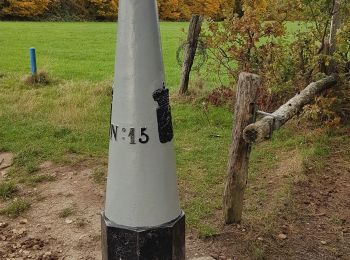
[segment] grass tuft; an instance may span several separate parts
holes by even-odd
[[[9,203],[4,209],[0,210],[0,214],[3,215],[5,215],[10,218],[15,218],[19,217],[19,216],[30,208],[30,204],[27,200],[23,199],[15,199]]]
[[[93,180],[98,184],[104,184],[106,180],[106,174],[105,170],[101,169],[97,169],[97,171],[96,169],[92,175]]]
[[[30,148],[25,148],[20,151],[14,158],[14,164],[17,166],[24,167],[41,157],[42,153],[40,150],[32,147],[28,147]]]
[[[218,232],[218,230],[214,227],[209,224],[202,224],[198,226],[199,233],[199,237],[202,238],[208,238],[213,236],[217,234]]]
[[[13,197],[13,196],[18,190],[17,186],[12,182],[4,182],[0,183],[0,197],[3,199],[8,199]]]
[[[23,177],[23,179],[22,181],[27,184],[30,185],[34,186],[39,183],[54,181],[55,179],[55,177],[51,175],[45,174],[41,174],[39,175],[32,175],[27,177]]]
[[[72,132],[69,128],[64,127],[62,128],[56,129],[54,132],[54,137],[59,139],[62,138],[63,138],[67,136]]]
[[[41,71],[38,72],[38,73],[26,76],[24,79],[24,83],[27,85],[38,85],[42,86],[49,85],[51,81],[49,76],[47,72]]]
[[[256,243],[252,243],[252,245],[250,245],[251,249],[251,254],[252,252],[253,259],[258,260],[262,260],[266,259],[266,252],[263,246]]]
[[[304,173],[308,174],[313,172],[316,173],[321,170],[326,161],[326,159],[330,154],[330,137],[326,135],[328,134],[323,132],[313,137],[312,138],[307,146],[303,147],[304,148],[301,152],[301,153],[303,157],[303,161]]]
[[[25,148],[20,151],[14,158],[13,160],[14,162],[14,166],[24,169],[27,173],[34,173],[40,170],[39,163],[41,161],[43,152],[39,149],[38,148],[28,147],[30,148]]]
[[[75,213],[75,209],[71,207],[66,207],[68,208],[65,208],[59,212],[58,216],[61,218],[66,218],[74,214]]]

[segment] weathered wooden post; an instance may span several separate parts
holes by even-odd
[[[234,126],[232,134],[232,144],[230,152],[226,184],[224,194],[224,203],[223,207],[224,211],[225,223],[228,224],[240,222],[242,217],[243,197],[246,185],[248,172],[248,166],[250,151],[250,146],[243,138],[243,131],[245,127],[252,123],[254,118],[255,106],[257,91],[260,84],[260,78],[258,75],[247,73],[241,73],[239,77],[237,89],[234,119]]]
[[[182,95],[186,94],[188,91],[188,89],[190,74],[194,60],[198,44],[198,41],[201,30],[202,23],[203,21],[203,17],[199,15],[193,15],[190,22],[187,40],[187,43],[185,47],[184,59],[182,69],[182,73],[180,85],[179,94]]]
[[[243,17],[244,13],[242,4],[242,0],[233,0],[233,15],[235,15],[240,18]]]
[[[185,217],[180,208],[177,185],[175,155],[172,141],[173,137],[171,110],[169,102],[169,91],[165,87],[156,0],[119,0],[119,9],[118,40],[117,56],[111,116],[109,156],[105,211],[102,215],[102,236],[103,260],[135,260],[139,259],[150,260],[185,260]]]

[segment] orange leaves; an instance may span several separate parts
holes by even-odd
[[[8,15],[22,17],[34,17],[42,14],[47,10],[50,3],[50,0],[8,0],[8,6],[3,9],[3,13]]]
[[[210,17],[216,17],[220,15],[221,13],[221,11],[222,1],[212,0],[210,1],[206,1],[204,7],[204,14]]]
[[[118,0],[81,0],[77,1],[73,0],[10,0],[2,1],[0,0],[0,14],[11,17],[19,17],[32,18],[44,14],[49,17],[51,12],[55,14],[62,12],[63,16],[68,13],[88,19],[113,20],[117,17],[118,9]],[[200,14],[215,19],[222,19],[224,16],[224,8],[232,8],[232,0],[157,0],[159,9],[160,19],[165,20],[179,21],[180,20],[189,20],[192,14]],[[74,8],[70,8],[72,5]]]
[[[159,12],[161,20],[188,20],[192,14],[199,14],[204,15],[208,17],[215,18],[222,18],[223,16],[224,3],[227,3],[228,0],[158,0]]]
[[[189,3],[188,4],[189,8],[190,8],[192,13],[200,14],[213,18],[222,17],[223,7],[225,1],[223,0],[197,0],[195,1],[185,1]]]
[[[255,13],[262,13],[266,11],[267,10],[268,2],[267,0],[244,0],[243,3],[243,4],[245,11],[249,11],[247,10],[250,9],[254,10]]]
[[[179,19],[181,15],[180,7],[180,1],[178,0],[159,0],[158,2],[159,12],[161,19],[166,20],[177,20]]]
[[[112,19],[112,20],[117,17],[118,11],[118,0],[88,0],[88,2],[92,4],[94,6],[94,10],[98,18],[108,19]]]

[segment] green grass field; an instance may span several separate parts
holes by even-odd
[[[37,55],[38,67],[61,79],[72,80],[94,81],[113,80],[114,70],[117,23],[46,23],[42,22],[38,23],[34,22],[0,22],[0,45],[6,47],[0,54],[0,73],[20,73],[24,74],[29,73],[29,48],[34,46],[37,50]],[[181,30],[188,26],[186,23],[174,23],[162,22],[161,27],[162,41],[166,76],[169,86],[175,87],[178,83],[180,69],[176,61],[176,51],[181,41],[185,35]]]
[[[61,164],[67,164],[91,158],[105,166],[107,160],[110,99],[110,93],[114,71],[116,23],[46,23],[0,22],[0,43],[3,48],[0,54],[0,151],[10,151],[16,154],[15,167],[10,174],[13,182],[31,183],[37,181],[34,177],[40,163],[48,159]],[[194,103],[182,101],[175,97],[173,101],[173,113],[178,172],[182,204],[187,213],[187,221],[190,227],[205,235],[213,234],[220,225],[217,221],[217,211],[221,209],[223,186],[226,170],[227,155],[231,137],[232,113],[227,107],[209,107],[209,113],[205,113],[200,102]],[[279,153],[284,150],[301,149],[313,153],[313,146],[303,140],[314,136],[294,138],[293,131],[286,129],[276,134],[272,142],[262,146],[252,154],[251,179],[257,179],[260,170],[272,166],[277,163]],[[161,23],[161,30],[167,83],[174,94],[181,74],[175,56],[176,50],[184,35],[180,30],[187,27],[187,23]],[[23,77],[30,72],[28,47],[37,47],[38,67],[48,72],[53,81],[49,86],[28,86],[23,81]],[[321,149],[325,145],[322,140],[315,143],[321,143]]]
[[[97,82],[107,80],[112,80],[114,75],[114,70],[117,23],[66,23],[36,22],[0,22],[0,46],[5,46],[0,55],[0,74],[9,74],[22,75],[30,73],[29,54],[29,48],[34,46],[37,50],[37,60],[39,69],[49,72],[53,77],[61,79],[79,81],[90,81]],[[178,47],[182,43],[186,36],[183,30],[187,31],[188,23],[160,22],[163,54],[167,84],[170,89],[174,89],[178,86],[181,70],[176,60],[176,52]],[[288,31],[294,32],[302,26],[297,23],[288,23]],[[209,81],[213,81],[212,74],[211,76]]]

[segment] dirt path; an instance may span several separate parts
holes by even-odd
[[[104,195],[104,185],[97,184],[92,177],[95,170],[89,167],[83,165],[75,167],[58,167],[49,162],[42,164],[41,174],[49,174],[55,178],[55,181],[42,184],[37,186],[36,188],[21,190],[19,197],[24,196],[31,197],[34,201],[29,211],[17,219],[13,220],[0,216],[0,259],[56,259],[74,260],[78,259],[95,260],[101,259],[100,228],[100,213],[103,209]],[[197,251],[190,256],[202,256],[205,254]],[[69,216],[63,216],[65,212],[69,213]]]
[[[257,211],[265,209],[278,202],[278,195],[281,191],[281,183],[287,181],[286,176],[294,176],[295,186],[290,192],[291,201],[283,202],[275,218],[270,218],[271,224],[266,219],[270,216],[261,216],[261,225],[257,225],[253,220],[241,225],[222,227],[220,234],[206,239],[200,239],[194,234],[188,233],[187,238],[187,257],[197,257],[205,255],[211,255],[216,259],[349,259],[350,253],[350,158],[347,147],[334,147],[334,151],[323,169],[319,172],[310,174],[306,180],[297,180],[297,172],[301,171],[302,167],[296,163],[298,159],[296,153],[283,156],[276,172],[272,173],[266,173],[270,181],[253,188],[257,193],[261,190],[268,190],[267,197],[268,205],[257,201],[250,201],[259,205]],[[42,167],[41,172],[49,174],[55,177],[55,181],[41,184],[34,188],[21,189],[20,196],[30,196],[34,201],[30,210],[18,219],[11,220],[0,215],[0,259],[100,259],[100,213],[103,207],[104,186],[95,183],[92,177],[94,169],[86,165],[82,165],[74,167],[58,167],[47,161]],[[268,226],[273,226],[270,232]]]
[[[65,167],[56,167],[47,162],[41,172],[48,173],[56,178],[55,181],[42,184],[31,190],[22,191],[22,195],[28,195],[34,198],[30,211],[12,222],[8,220],[0,218],[7,226],[1,228],[0,245],[0,259],[12,258],[17,259],[100,259],[100,217],[99,213],[101,212],[104,192],[102,187],[93,182],[91,175],[94,172],[84,167],[77,168]]]
[[[343,147],[339,150],[335,148],[334,153],[326,163],[324,168],[303,185],[296,187],[294,193],[296,201],[296,213],[293,225],[288,230],[293,234],[288,242],[291,246],[288,253],[298,259],[350,259],[350,153],[343,154],[349,148]]]
[[[269,189],[263,184],[259,187],[255,187],[259,193],[259,189],[269,190],[268,195],[269,204],[264,204],[254,200],[261,215],[257,216],[257,220],[253,221],[246,219],[245,224],[223,227],[220,234],[201,242],[197,248],[216,259],[312,259],[316,260],[323,259],[350,259],[350,150],[346,143],[341,146],[333,146],[333,151],[322,169],[306,173],[307,179],[300,179],[300,173],[303,169],[297,154],[293,153],[283,156],[276,171],[267,173],[269,182]],[[268,208],[279,202],[275,199],[281,194],[282,184],[289,181],[293,182],[292,188],[289,192],[289,199],[282,202],[281,207],[277,207],[278,211],[269,215],[270,221],[265,216],[266,212],[271,212]],[[262,178],[267,178],[263,174]],[[245,204],[253,203],[250,201]]]

